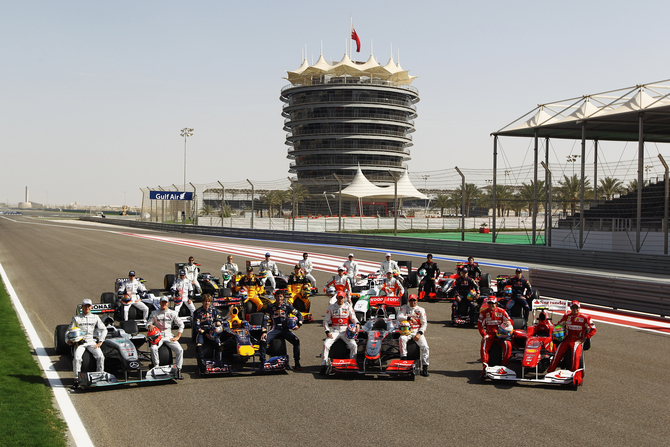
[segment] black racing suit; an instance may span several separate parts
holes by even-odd
[[[424,269],[426,271],[426,275],[419,286],[419,292],[423,291],[426,294],[435,293],[435,281],[438,276],[439,278],[440,270],[436,263],[432,261],[427,261],[422,263],[418,270]]]
[[[295,315],[298,319],[299,325],[301,325],[303,319],[301,313],[288,303],[282,303],[281,306],[275,303],[269,306],[268,312],[273,323],[273,329],[267,334],[266,344],[269,346],[276,336],[281,335],[284,339],[293,345],[293,354],[295,362],[299,362],[300,358],[300,340],[287,326],[286,319],[292,315]],[[261,358],[261,362],[265,362],[265,354],[263,351]]]
[[[453,303],[452,313],[456,314],[460,300],[468,303],[471,321],[474,321],[475,305],[474,300],[470,301],[467,297],[471,290],[475,290],[478,294],[480,291],[477,282],[467,276],[464,277],[460,275],[455,281],[454,287],[459,297]]]

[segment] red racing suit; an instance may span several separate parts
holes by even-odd
[[[399,297],[404,294],[404,289],[402,283],[397,279],[392,277],[391,279],[386,278],[383,283],[381,289],[380,294],[388,296]]]
[[[590,317],[579,312],[576,314],[569,313],[562,317],[556,326],[564,324],[567,331],[567,335],[564,341],[560,344],[549,368],[547,372],[554,372],[569,349],[572,353],[571,372],[580,368],[581,359],[583,348],[583,343],[586,339],[590,339],[596,332],[596,328]],[[583,379],[583,370],[577,373],[575,377],[575,384],[580,385]]]
[[[482,336],[481,351],[481,358],[484,368],[488,365],[489,357],[488,353],[493,344],[496,343],[500,345],[503,351],[503,357],[502,362],[503,366],[508,366],[512,348],[510,340],[500,339],[496,337],[496,332],[499,325],[504,324],[512,325],[513,323],[505,310],[496,307],[495,309],[487,308],[480,313],[478,321],[478,327],[479,331]]]

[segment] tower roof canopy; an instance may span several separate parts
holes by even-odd
[[[359,166],[356,174],[350,185],[342,190],[342,195],[352,197],[359,198],[370,197],[382,199],[394,199],[395,195],[395,185],[382,187],[376,186],[367,179]],[[406,170],[398,181],[397,198],[413,197],[427,199],[427,196],[419,192],[412,184],[407,171]]]

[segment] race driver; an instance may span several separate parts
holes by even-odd
[[[271,346],[272,341],[280,334],[287,342],[293,345],[293,355],[295,362],[295,370],[299,371],[303,370],[300,364],[300,339],[292,332],[298,330],[302,323],[303,318],[301,313],[289,304],[284,302],[284,291],[279,290],[275,292],[275,302],[269,306],[268,311],[270,317],[273,323],[273,329],[268,333],[262,335],[261,339],[265,341],[267,346]],[[297,323],[293,328],[289,328],[287,319],[292,316],[297,317]],[[261,363],[265,363],[265,356],[263,352],[261,358]]]
[[[300,260],[298,264],[303,271],[305,276],[310,282],[312,288],[316,288],[316,281],[314,277],[311,273],[313,269],[313,263],[309,258],[309,254],[305,252],[302,260]]]
[[[265,255],[265,260],[260,262],[260,271],[264,270],[267,274],[264,280],[264,285],[269,281],[273,291],[276,287],[275,276],[279,275],[279,271],[277,266],[275,262],[271,260],[271,253],[267,252]]]
[[[501,285],[505,286],[510,285],[512,288],[512,295],[507,304],[507,311],[510,312],[515,303],[516,303],[523,307],[523,318],[527,323],[529,316],[529,306],[526,297],[532,295],[532,288],[530,282],[523,277],[521,268],[517,268],[515,271],[515,276],[510,278]]]
[[[487,308],[480,313],[478,321],[478,330],[482,337],[481,348],[481,359],[483,366],[482,377],[485,377],[485,369],[488,364],[489,358],[489,350],[495,342],[500,345],[503,353],[502,366],[508,366],[511,354],[512,346],[510,340],[497,338],[496,334],[499,326],[513,326],[513,322],[504,309],[498,308],[497,303],[497,298],[492,295],[486,299]]]
[[[193,304],[194,292],[192,283],[186,276],[186,270],[182,268],[179,272],[179,278],[177,278],[171,287],[171,291],[174,297],[175,307],[174,309],[178,316],[182,306],[185,301],[192,318],[195,311],[195,305]]]
[[[474,257],[470,256],[469,258],[468,256],[468,265],[467,263],[468,271],[468,276],[476,280],[481,278],[482,276],[482,272],[478,264],[478,263],[475,262]]]
[[[343,263],[344,269],[345,267],[346,275],[349,279],[351,286],[355,285],[358,279],[358,271],[359,267],[358,263],[354,259],[354,254],[349,252],[348,260]]]
[[[168,308],[169,298],[163,295],[160,300],[160,309],[152,312],[149,318],[147,326],[147,330],[152,330],[155,326],[161,333],[161,340],[156,344],[150,344],[151,356],[153,364],[161,367],[159,359],[159,349],[164,343],[172,350],[176,357],[177,379],[183,379],[181,372],[183,361],[183,350],[179,343],[179,341],[184,329],[184,324],[178,316],[177,312]],[[175,323],[178,328],[177,336],[173,336],[171,329]]]
[[[117,292],[118,295],[122,297],[123,311],[123,317],[124,321],[128,320],[129,309],[131,305],[137,308],[143,312],[143,319],[146,320],[149,315],[149,308],[141,301],[141,297],[145,297],[147,293],[145,286],[140,281],[136,279],[135,271],[130,271],[128,275],[129,279],[121,284]]]
[[[336,291],[343,291],[344,295],[347,302],[351,303],[351,285],[348,278],[345,274],[345,268],[341,265],[338,269],[338,274],[332,277],[330,282],[326,283],[324,287],[324,294],[330,286],[334,287]]]
[[[435,280],[439,277],[440,271],[439,267],[437,265],[433,260],[433,255],[429,253],[426,256],[426,261],[421,264],[418,270],[425,270],[426,274],[420,285],[420,292],[423,291],[427,295],[431,293],[435,293]]]
[[[468,303],[469,309],[470,321],[474,322],[475,306],[474,300],[478,299],[480,291],[477,282],[468,276],[468,267],[462,267],[459,272],[459,277],[455,279],[454,288],[458,292],[452,305],[452,312],[457,314],[457,309],[460,302],[464,300]],[[468,296],[473,290],[477,293],[473,300],[468,300]]]
[[[186,277],[191,282],[194,289],[195,293],[200,294],[201,292],[201,288],[198,282],[198,276],[200,272],[197,264],[195,264],[193,255],[188,258],[188,263],[182,267],[186,273]]]
[[[346,343],[350,350],[350,358],[355,359],[357,352],[357,345],[356,340],[346,337],[346,331],[349,324],[354,324],[358,333],[360,326],[352,305],[345,301],[345,293],[339,290],[336,294],[336,302],[328,306],[323,322],[326,338],[324,342],[323,348],[321,368],[319,374],[324,376],[327,371],[327,363],[330,349],[337,339],[342,339]]]
[[[429,359],[429,347],[424,334],[427,328],[427,319],[425,309],[417,305],[417,295],[411,294],[408,299],[409,304],[401,306],[398,313],[398,321],[407,320],[410,324],[411,331],[410,335],[401,335],[399,345],[401,358],[407,357],[407,343],[411,337],[417,344],[421,350],[422,362],[422,366],[421,375],[425,377],[429,375],[428,371]]]
[[[385,257],[385,261],[383,261],[380,265],[379,271],[380,275],[385,276],[388,271],[392,272],[394,274],[400,271],[399,267],[396,261],[391,259],[391,253],[386,253]]]
[[[96,372],[103,372],[105,359],[102,351],[100,348],[107,335],[107,329],[98,316],[91,313],[92,303],[91,299],[84,299],[81,306],[82,314],[74,316],[68,328],[68,332],[74,328],[80,328],[84,336],[83,341],[77,344],[74,352],[73,365],[73,370],[75,378],[73,388],[79,387],[79,377],[84,351],[88,350],[96,360]],[[98,341],[94,340],[94,335],[97,330]],[[72,345],[72,341],[68,341],[68,345]]]
[[[569,352],[572,357],[571,367],[571,371],[579,370],[584,343],[596,334],[596,327],[589,316],[580,313],[580,302],[575,300],[570,303],[570,313],[563,316],[556,326],[564,325],[567,331],[566,337],[559,346],[550,366],[547,371],[549,373],[555,371],[564,356]],[[584,372],[583,369],[575,374],[574,384],[578,385],[582,384]]]
[[[401,281],[400,281],[394,277],[392,272],[386,272],[386,277],[381,287],[380,296],[384,296],[401,297],[404,293],[404,289]]]

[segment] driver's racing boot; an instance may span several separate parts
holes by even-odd
[[[420,374],[425,377],[427,377],[429,376],[428,369],[428,365],[425,365],[424,363],[422,370]]]
[[[73,384],[72,387],[73,390],[79,388],[79,380],[77,379],[75,379]]]
[[[327,365],[322,365],[320,371],[319,370],[319,375],[326,375],[327,369]]]
[[[297,371],[301,371],[302,369],[300,362],[297,360],[296,360],[294,368]]]

